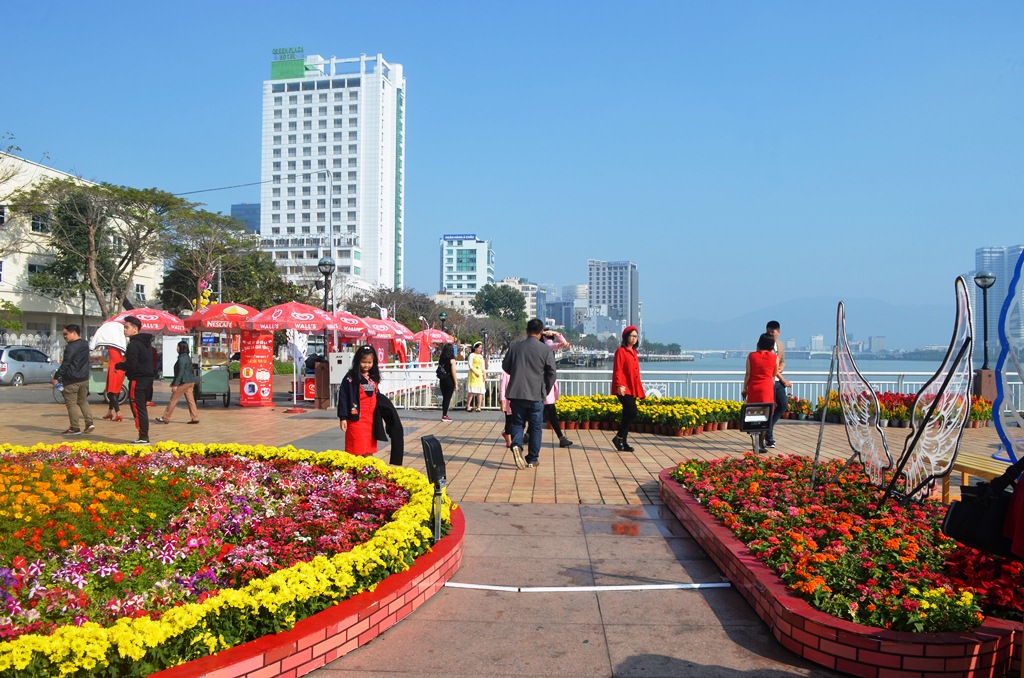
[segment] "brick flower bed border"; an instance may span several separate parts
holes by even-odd
[[[710,556],[771,631],[776,640],[795,654],[833,670],[870,678],[909,677],[920,678],[944,676],[994,677],[1020,670],[1020,652],[1021,624],[987,617],[980,627],[971,632],[925,633],[899,632],[860,625],[820,612],[789,590],[773,571],[756,558],[733,534],[696,501],[686,489],[670,477],[671,468],[659,474],[660,497],[692,536]]]
[[[390,576],[379,584],[374,591],[361,593],[317,614],[297,622],[291,631],[264,637],[197,660],[152,674],[150,678],[193,678],[201,675],[210,678],[295,678],[306,674],[369,642],[415,610],[441,588],[458,570],[462,560],[465,519],[461,510],[453,509],[451,515],[452,529],[430,552],[420,556],[409,570]]]

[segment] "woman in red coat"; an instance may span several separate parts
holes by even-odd
[[[765,333],[760,336],[757,345],[757,350],[749,354],[747,358],[743,386],[741,393],[747,403],[772,403],[774,408],[774,379],[779,376],[777,356],[774,352],[775,344],[775,339],[772,334]],[[759,445],[758,452],[763,453],[767,451],[765,444],[765,432],[759,435]]]
[[[637,349],[638,343],[638,328],[631,325],[624,329],[620,346],[614,356],[612,380],[612,394],[617,397],[622,407],[622,415],[619,429],[612,441],[618,451],[633,452],[634,448],[627,444],[627,437],[631,424],[637,419],[637,410],[636,399],[644,399],[645,395],[641,381]]]

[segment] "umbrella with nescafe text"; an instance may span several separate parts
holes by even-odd
[[[246,321],[260,313],[257,309],[243,304],[227,303],[217,303],[205,307],[184,319],[183,323],[186,328],[205,330],[221,330],[242,329]]]
[[[138,319],[142,325],[140,332],[148,334],[177,335],[186,333],[186,328],[181,319],[174,315],[162,310],[143,307],[123,311],[109,318],[104,322],[114,322],[123,323],[126,317],[132,316]]]
[[[290,329],[306,333],[341,330],[341,323],[328,313],[319,308],[297,302],[286,302],[269,308],[249,318],[243,325],[244,329],[271,331]]]

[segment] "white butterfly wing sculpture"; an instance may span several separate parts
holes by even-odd
[[[973,347],[973,327],[970,300],[966,283],[961,276],[955,280],[956,306],[956,319],[951,342],[940,368],[918,393],[914,402],[909,433],[886,494],[893,494],[899,475],[906,479],[905,490],[900,493],[906,499],[921,500],[930,493],[936,480],[946,475],[951,471],[963,431],[970,414],[972,386],[971,352]]]
[[[893,466],[893,459],[889,451],[884,433],[879,425],[879,404],[874,389],[858,370],[848,343],[845,324],[845,305],[840,301],[837,310],[837,336],[838,394],[844,417],[847,436],[855,455],[859,457],[871,482],[880,487],[886,484],[885,472]]]

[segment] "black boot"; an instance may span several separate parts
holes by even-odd
[[[629,445],[625,437],[621,438],[621,446],[620,450],[624,452],[633,452],[635,448]]]
[[[612,438],[612,441],[617,451],[624,451],[624,440],[617,435]]]

